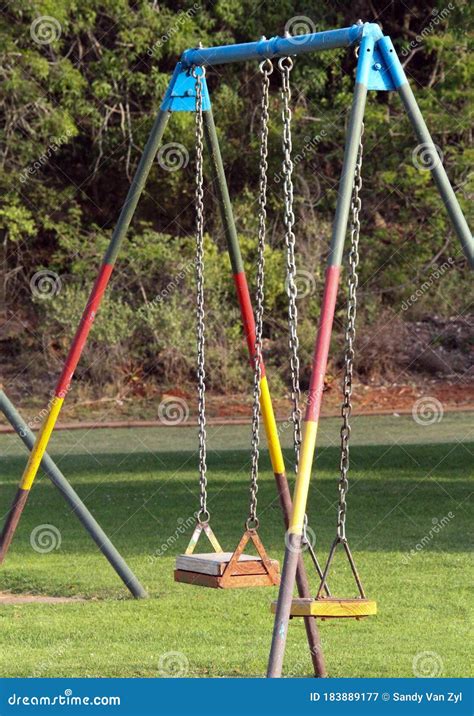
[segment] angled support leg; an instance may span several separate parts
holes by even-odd
[[[298,557],[300,553],[306,507],[316,440],[317,429],[337,295],[340,271],[356,165],[367,94],[370,66],[373,61],[374,39],[366,36],[360,46],[355,88],[346,144],[329,256],[318,332],[315,349],[299,468],[296,482],[286,550],[283,566],[267,673],[267,677],[281,677]]]
[[[255,335],[255,327],[254,316],[243,263],[224,169],[217,135],[211,108],[204,115],[204,127],[219,204],[229,254],[250,357],[254,357]],[[261,409],[275,478],[286,529],[288,528],[292,505],[276,423],[266,375],[262,365],[261,396]],[[321,677],[327,676],[320,639],[315,619],[310,617],[304,619],[309,648],[315,675]],[[300,554],[297,565],[296,578],[299,595],[308,599],[311,594],[303,560]]]
[[[147,598],[147,592],[108,537],[49,455],[44,453],[41,465],[51,481],[59,491],[92,539],[134,597],[139,598]],[[31,450],[35,441],[34,435],[6,395],[0,387],[0,410],[4,415],[28,449]]]
[[[474,240],[451,184],[417,103],[403,68],[389,37],[384,37],[376,43],[389,69],[391,77],[404,105],[418,140],[423,146],[424,152],[428,158],[428,164],[435,183],[447,210],[450,219],[455,232],[460,240],[464,253],[471,267],[474,268]]]
[[[53,430],[95,317],[112,273],[120,247],[130,224],[160,143],[170,114],[168,110],[161,109],[158,113],[128,193],[97,278],[88,300],[52,399],[45,419],[31,451],[30,456],[0,536],[0,564],[4,560],[44,455]]]

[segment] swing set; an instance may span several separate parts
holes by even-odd
[[[199,463],[199,506],[195,530],[184,554],[177,556],[174,575],[177,582],[220,589],[280,585],[278,599],[272,606],[275,617],[267,677],[281,676],[289,618],[303,616],[315,676],[327,675],[315,618],[362,618],[377,614],[376,602],[367,598],[347,539],[346,524],[352,405],[352,386],[356,324],[362,176],[364,113],[368,91],[398,91],[418,139],[430,160],[428,165],[469,263],[474,267],[474,241],[390,38],[384,35],[377,24],[359,22],[348,28],[292,37],[288,36],[237,45],[186,50],[177,64],[134,177],[60,377],[47,416],[38,435],[0,537],[0,562],[4,559],[21,516],[117,258],[163,136],[167,122],[173,111],[195,113],[196,311]],[[300,384],[296,273],[290,77],[296,55],[351,46],[357,50],[357,69],[323,295],[308,398],[305,407],[304,427]],[[206,316],[204,294],[204,185],[203,162],[206,143],[253,372],[253,389],[249,509],[242,537],[232,553],[223,550],[211,527],[207,489],[206,382]],[[254,313],[242,259],[206,81],[206,69],[222,64],[258,60],[261,80],[257,256],[255,307]],[[284,216],[287,273],[289,356],[296,480],[292,502],[262,354],[264,303],[270,77],[276,60],[281,79]],[[351,233],[348,266],[340,463],[336,535],[323,568],[308,538],[306,509],[325,376],[347,227]],[[257,506],[261,418],[264,426],[286,531],[284,563],[280,574],[278,562],[269,557],[259,536]],[[328,581],[337,547],[344,549],[357,590],[356,596],[344,598],[332,596]],[[313,597],[302,555],[303,546],[308,550],[319,584]],[[203,532],[214,550],[196,554],[195,548]],[[256,548],[257,557],[243,552],[250,543]],[[293,597],[295,584],[299,597]]]

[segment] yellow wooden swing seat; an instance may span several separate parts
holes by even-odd
[[[314,616],[322,619],[333,618],[353,618],[358,619],[377,614],[377,601],[361,598],[343,599],[335,597],[323,597],[316,599],[306,598],[296,598],[292,600],[290,617],[299,617]],[[277,601],[274,601],[271,606],[272,613],[276,612]]]

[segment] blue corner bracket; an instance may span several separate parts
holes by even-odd
[[[367,84],[368,90],[383,91],[392,91],[396,89],[394,82],[391,75],[389,67],[379,47],[379,41],[374,45],[373,58],[368,75]]]
[[[184,68],[182,62],[178,62],[163,100],[161,107],[161,111],[180,112],[194,112],[196,108],[196,88],[195,90],[196,78],[192,75],[190,67]],[[206,80],[204,76],[202,79],[202,107],[203,111],[207,111],[211,108],[211,104]],[[196,67],[195,71],[202,75],[203,71],[203,67]]]

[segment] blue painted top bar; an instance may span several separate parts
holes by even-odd
[[[371,23],[355,24],[348,28],[327,31],[302,35],[264,39],[255,42],[209,48],[188,49],[182,54],[181,61],[184,68],[194,65],[201,66],[209,66],[240,61],[255,60],[262,60],[266,58],[282,57],[324,50],[347,47],[359,43],[364,36],[372,36],[375,42],[382,37],[382,31],[378,25]]]

